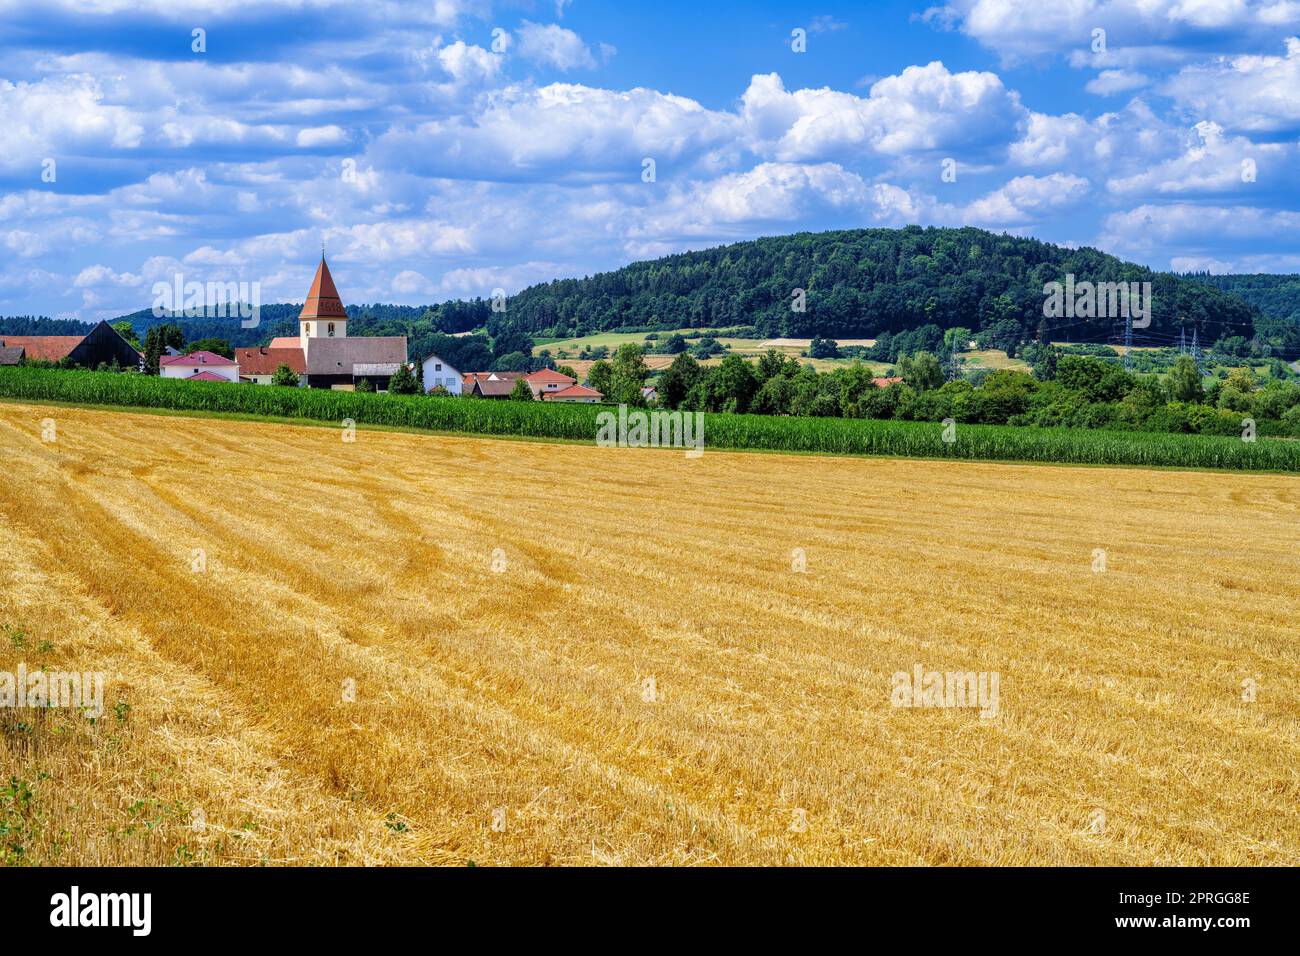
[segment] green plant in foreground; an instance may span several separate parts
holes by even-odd
[[[704,415],[705,448],[772,450],[824,454],[1234,469],[1300,472],[1300,442],[1264,438],[1251,442],[1228,436],[989,425],[957,425],[951,441],[944,441],[944,426],[936,423],[869,419],[813,418],[713,413]],[[445,432],[529,437],[594,442],[601,406],[536,402],[518,402],[234,385],[93,372],[0,367],[0,398],[304,419],[335,423],[348,419],[360,423]]]

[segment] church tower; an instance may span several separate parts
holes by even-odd
[[[314,338],[346,338],[347,315],[339,296],[323,254],[322,258],[299,318],[301,346],[305,357],[308,353],[310,340]]]

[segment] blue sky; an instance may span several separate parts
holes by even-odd
[[[1099,248],[1158,268],[1299,272],[1300,0],[935,0],[931,3],[501,2],[486,0],[47,0],[0,0],[0,315],[34,313],[94,319],[150,306],[154,282],[260,282],[263,302],[302,300],[323,240],[345,301],[421,304],[607,269],[639,258],[798,230],[919,224],[971,225]],[[193,30],[202,28],[205,50],[194,51]]]

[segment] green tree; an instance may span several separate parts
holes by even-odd
[[[367,378],[363,378],[355,384],[354,390],[357,392],[368,393],[373,393],[375,390],[373,385]]]
[[[708,387],[707,400],[708,410],[736,413],[747,413],[751,401],[759,386],[758,379],[751,364],[736,355],[727,355],[706,381]]]
[[[286,363],[279,364],[272,377],[271,384],[273,385],[289,387],[298,387],[299,383],[299,376]]]
[[[949,353],[966,351],[969,343],[973,337],[973,333],[969,328],[961,327],[951,327],[944,332],[944,350]]]
[[[589,369],[587,375],[587,385],[607,398],[611,395],[612,387],[613,370],[611,364],[606,360],[602,359],[595,362]]]
[[[665,354],[671,354],[676,355],[684,352],[687,347],[686,339],[679,333],[674,333],[659,346],[659,351]]]
[[[146,374],[159,375],[159,361],[166,348],[180,349],[184,347],[185,341],[183,332],[177,324],[171,322],[152,327],[147,330],[144,342],[145,366]]]
[[[906,366],[900,363],[900,372],[906,383],[917,391],[922,392],[938,388],[943,384],[945,379],[942,368],[936,356],[931,353],[923,351],[916,354]]]
[[[208,351],[229,359],[234,359],[234,350],[226,339],[215,337],[206,337],[189,343],[187,351]]]
[[[1187,355],[1181,355],[1176,359],[1168,377],[1168,385],[1170,396],[1173,401],[1188,403],[1198,403],[1204,400],[1204,392],[1201,375],[1193,358]]]
[[[131,322],[127,320],[123,320],[112,324],[112,328],[126,341],[134,348],[138,351],[142,351],[142,346]]]
[[[644,404],[642,389],[650,373],[645,361],[643,348],[635,343],[625,343],[617,349],[611,363],[610,392],[603,392],[608,400],[621,404],[634,405]]]
[[[700,380],[703,374],[703,367],[688,353],[683,352],[678,354],[669,367],[662,372],[657,383],[658,398],[661,405],[671,409],[679,408],[689,392]]]
[[[393,394],[417,394],[422,390],[411,369],[407,363],[401,363],[396,372],[389,378],[388,391]]]
[[[531,389],[528,384],[523,378],[518,378],[515,382],[509,396],[509,400],[524,401],[532,401],[534,397]]]

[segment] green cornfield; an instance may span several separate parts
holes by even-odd
[[[705,448],[752,449],[833,454],[1150,466],[1300,472],[1300,441],[1264,438],[1250,443],[1237,438],[1160,433],[957,424],[945,442],[944,426],[936,423],[719,414],[704,415]],[[248,415],[381,425],[435,431],[595,441],[602,406],[378,394],[175,380],[131,374],[10,367],[0,369],[0,398]]]

